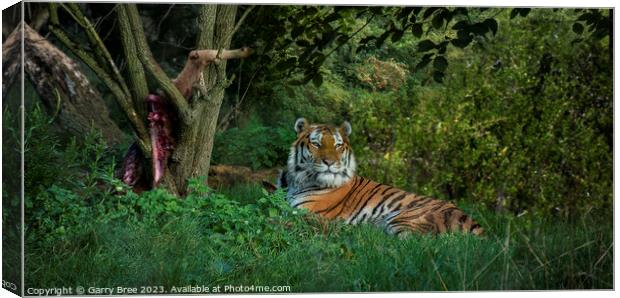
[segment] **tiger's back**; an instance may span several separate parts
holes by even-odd
[[[376,224],[384,228],[387,233],[398,235],[414,232],[427,233],[440,233],[452,231],[470,232],[480,236],[483,232],[481,226],[453,204],[447,201],[416,195],[391,186],[382,184],[356,175],[349,183],[337,188],[301,192],[291,194],[289,201],[293,207],[305,208],[329,219],[343,219],[347,224],[370,223]]]
[[[330,219],[340,218],[350,224],[355,224],[368,222],[380,225],[390,234],[405,235],[413,232],[426,233],[441,233],[451,231],[459,231],[479,235],[483,233],[482,227],[460,209],[450,202],[418,195],[355,175],[355,159],[348,140],[351,128],[347,121],[340,127],[325,125],[308,125],[305,119],[301,118],[294,124],[299,137],[292,146],[288,162],[288,170],[281,178],[281,184],[287,184],[287,199],[293,207],[304,208]]]

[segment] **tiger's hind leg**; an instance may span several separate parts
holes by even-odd
[[[414,219],[408,218],[395,219],[390,222],[386,224],[385,229],[388,234],[395,235],[401,239],[406,238],[412,235],[436,234],[440,233],[439,228],[427,219],[426,220],[425,216],[421,216]]]
[[[405,239],[411,236],[416,235],[421,236],[430,234],[435,235],[439,234],[431,228],[427,227],[429,226],[414,224],[409,225],[405,225],[394,228],[392,234],[396,236],[400,239]]]

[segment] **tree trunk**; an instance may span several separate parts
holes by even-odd
[[[99,92],[92,86],[78,64],[26,24],[24,24],[24,68],[25,72],[37,91],[45,108],[49,114],[57,115],[55,123],[65,131],[77,136],[82,136],[94,128],[99,131],[107,142],[113,144],[120,143],[123,133],[112,120]],[[3,66],[3,83],[2,90],[4,98],[14,79],[18,76],[21,60],[18,56],[21,50],[20,38],[22,34],[21,26],[17,26],[13,33],[8,37],[3,45],[3,60],[7,62]]]
[[[58,6],[50,4],[50,31],[89,66],[108,86],[128,117],[137,135],[137,141],[144,157],[151,156],[153,177],[151,187],[163,186],[173,193],[182,195],[187,192],[187,180],[196,177],[207,179],[218,116],[225,89],[230,84],[226,77],[226,60],[248,57],[253,51],[246,47],[235,50],[228,50],[233,35],[251,9],[246,10],[239,23],[235,24],[237,5],[202,5],[198,22],[202,30],[198,35],[197,50],[190,52],[185,66],[174,81],[169,78],[155,60],[147,42],[136,4],[124,4],[116,7],[119,19],[119,26],[124,52],[127,58],[128,75],[133,88],[129,88],[119,71],[94,26],[83,14],[78,5],[68,4],[62,6],[87,33],[90,48],[96,48],[94,56],[89,49],[78,44],[62,31],[57,11]],[[130,152],[124,161],[123,180],[132,183],[137,183],[140,158]],[[144,96],[148,89],[144,78],[147,73],[153,77],[161,91]],[[137,106],[145,104],[145,100],[149,101],[148,115],[144,115]],[[144,127],[147,119],[149,128]]]
[[[220,60],[208,65],[203,74],[204,81],[200,82],[202,92],[193,96],[191,107],[193,117],[186,123],[177,128],[177,142],[169,164],[169,168],[164,178],[164,182],[171,190],[183,195],[186,191],[188,178],[204,177],[206,184],[219,112],[223,100],[225,88],[229,85],[226,75],[226,60]],[[197,49],[226,49],[230,47],[231,38],[235,27],[236,5],[204,5],[201,9],[199,24],[204,24],[198,38]]]

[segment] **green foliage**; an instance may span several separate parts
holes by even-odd
[[[547,214],[559,213],[565,216],[596,210],[605,211],[611,208],[611,117],[611,68],[588,68],[594,65],[606,65],[609,57],[605,52],[606,47],[595,40],[585,44],[574,46],[571,41],[571,22],[568,18],[562,27],[549,25],[565,16],[560,13],[555,15],[536,10],[530,14],[531,19],[510,20],[512,27],[502,22],[504,30],[495,41],[484,43],[484,48],[463,52],[448,52],[456,62],[453,73],[446,85],[419,89],[410,100],[412,112],[395,119],[392,124],[399,128],[394,151],[402,155],[401,161],[408,164],[412,189],[452,199],[466,198],[493,206],[519,211],[527,210]],[[549,30],[562,30],[556,33],[567,38],[558,38],[548,34]],[[371,112],[381,118],[381,111]],[[584,68],[574,68],[578,63]]]
[[[21,177],[20,170],[21,166],[20,125],[21,123],[18,111],[15,104],[10,102],[19,96],[12,94],[15,90],[12,90],[3,100],[2,123],[3,136],[2,141],[2,169],[3,171],[2,188],[2,260],[3,280],[14,283],[18,289],[21,287],[21,267],[22,254],[20,242],[21,238]]]
[[[33,231],[27,236],[46,240],[61,238],[68,234],[74,234],[84,230],[85,226],[77,223],[88,222],[91,215],[89,208],[96,202],[100,202],[116,188],[122,184],[114,176],[115,157],[108,149],[99,132],[92,131],[79,140],[73,138],[66,144],[61,144],[59,136],[54,132],[52,124],[54,119],[47,115],[39,105],[34,105],[25,115],[24,148],[24,165],[25,169],[24,184],[24,201],[27,229]],[[11,138],[18,139],[20,135],[12,135]]]
[[[247,40],[259,33],[256,59],[248,69],[241,69],[238,76],[252,85],[242,115],[252,114],[256,117],[236,120],[243,125],[217,134],[213,162],[241,164],[255,169],[284,165],[294,136],[293,121],[302,116],[319,123],[339,123],[346,118],[353,123],[352,141],[361,175],[419,193],[455,201],[485,227],[486,237],[456,234],[416,235],[401,241],[370,225],[348,226],[339,221],[327,222],[288,205],[282,192],[268,195],[256,186],[240,186],[217,193],[205,186],[201,178],[190,181],[187,197],[178,198],[159,188],[136,195],[114,177],[115,153],[106,148],[96,133],[63,145],[50,129],[51,120],[35,107],[26,118],[26,287],[55,287],[66,284],[99,287],[204,284],[291,285],[292,291],[499,290],[613,288],[612,164],[613,127],[610,41],[606,35],[609,12],[597,10],[488,9],[428,8],[324,8],[278,6],[250,16],[245,22],[265,24],[240,31],[236,38]],[[313,81],[314,85],[291,86],[280,78]],[[192,23],[180,27],[191,37]]]
[[[381,48],[386,44],[399,42],[403,39],[413,37],[420,38],[424,35],[426,39],[419,44],[419,52],[415,53],[416,57],[425,56],[421,68],[433,60],[433,78],[439,82],[443,79],[447,62],[443,56],[450,44],[464,49],[477,38],[485,38],[498,32],[498,24],[488,9],[482,9],[427,7],[379,7],[279,6],[275,7],[262,7],[248,18],[249,23],[261,24],[261,26],[246,26],[235,37],[244,43],[249,38],[255,42],[255,50],[254,58],[249,68],[257,71],[251,76],[250,82],[257,73],[259,81],[273,82],[283,80],[294,86],[305,85],[311,82],[317,87],[321,86],[329,76],[324,67],[333,54],[341,50],[347,50],[353,55]],[[366,30],[373,26],[375,30]]]
[[[81,187],[85,189],[93,189],[96,183],[96,179],[106,174],[111,177],[114,166],[114,157],[98,132],[93,130],[79,140],[73,136],[66,144],[62,144],[59,136],[53,129],[52,123],[55,119],[48,116],[42,108],[37,104],[25,114],[24,144],[25,170],[24,186],[26,197],[35,197],[41,192],[54,185]],[[19,135],[12,135],[11,138],[19,138]]]
[[[484,23],[487,14],[493,14],[498,23],[495,39],[476,39],[471,48],[437,50],[441,35],[429,34],[429,39],[417,41],[405,36],[396,43],[386,42],[382,48],[367,47],[366,54],[350,57],[350,52],[343,51],[325,62],[325,80],[321,87],[307,86],[291,94],[279,91],[281,87],[271,85],[276,94],[259,103],[279,108],[262,114],[259,105],[252,107],[263,120],[293,122],[295,117],[304,116],[313,122],[336,123],[348,118],[353,124],[352,140],[361,175],[417,192],[446,199],[478,202],[498,210],[508,210],[518,213],[527,211],[543,215],[555,214],[567,217],[596,210],[608,216],[612,201],[612,109],[612,72],[607,38],[599,39],[596,35],[574,44],[573,23],[581,17],[572,10],[537,10],[515,10],[516,14],[527,18],[510,18],[508,11],[489,10],[481,12],[480,22]],[[414,71],[431,62],[446,73],[441,85],[428,83],[428,76],[437,76],[435,69],[423,73]],[[411,59],[411,47],[424,50],[435,49],[432,55],[425,55],[419,60]],[[395,67],[387,68],[382,64],[398,65],[410,73],[402,84]],[[398,83],[396,88],[382,88],[386,83]],[[492,30],[497,27],[486,21]]]
[[[102,158],[104,149],[94,136],[86,142],[64,147],[56,145],[57,156],[71,160],[84,155],[81,166],[85,173],[70,181],[62,180],[26,197],[26,287],[51,287],[61,284],[77,284],[85,286],[138,286],[155,283],[166,287],[190,284],[226,285],[230,284],[289,285],[292,292],[325,291],[498,290],[612,288],[613,240],[610,221],[588,214],[572,221],[528,215],[517,217],[467,205],[460,205],[486,228],[487,234],[482,238],[462,234],[416,235],[403,240],[383,233],[379,228],[370,225],[350,226],[338,221],[326,222],[302,210],[290,208],[281,191],[269,195],[254,185],[227,190],[227,195],[211,191],[200,177],[189,182],[189,192],[185,198],[177,198],[161,188],[136,195],[112,176],[113,159]],[[409,94],[402,89],[398,91],[370,93],[359,89],[352,96],[363,101],[368,113],[357,128],[358,137],[394,123],[372,113],[391,113],[391,119],[400,119],[406,112],[389,108],[390,98],[398,98],[403,106],[408,103]],[[405,165],[390,157],[396,152],[388,151],[388,156],[382,158],[393,165],[378,163],[377,168],[397,169]],[[470,131],[470,124],[463,124],[462,131]],[[375,154],[358,150],[360,156]],[[351,110],[356,114],[362,113],[359,108]],[[43,148],[30,147],[34,152]],[[382,140],[377,135],[370,140]]]
[[[79,223],[86,228],[66,239],[59,238],[44,244],[38,241],[28,243],[26,254],[26,280],[29,286],[45,287],[65,283],[93,286],[138,286],[154,282],[167,288],[184,284],[207,284],[212,286],[233,284],[264,285],[289,285],[293,292],[491,290],[611,288],[613,284],[611,223],[585,217],[574,223],[526,216],[516,217],[477,210],[467,205],[463,207],[487,228],[487,236],[483,238],[463,234],[422,235],[401,239],[385,234],[379,229],[371,225],[349,226],[337,221],[327,223],[310,214],[289,207],[281,192],[270,195],[263,194],[252,202],[241,203],[207,189],[199,179],[191,182],[191,192],[186,199],[174,198],[161,189],[137,195],[132,193],[106,198],[111,209],[90,208],[100,210],[88,221]],[[123,213],[120,206],[128,207],[132,211]]]
[[[186,216],[202,219],[203,228],[221,236],[214,236],[213,242],[242,244],[255,239],[261,233],[274,231],[277,227],[276,221],[292,218],[300,212],[290,209],[281,192],[258,199],[253,198],[253,204],[240,204],[210,190],[203,184],[204,179],[198,178],[189,182],[189,194],[182,200],[162,189],[156,189],[137,195],[114,176],[114,158],[106,157],[106,148],[97,133],[88,134],[80,143],[74,140],[64,147],[60,146],[57,137],[49,132],[51,121],[39,108],[35,108],[30,114],[25,142],[29,154],[26,161],[31,161],[34,167],[27,167],[26,185],[37,185],[37,188],[27,189],[25,202],[27,230],[26,240],[36,247],[48,247],[64,245],[93,232],[98,226],[114,223],[157,225]],[[290,139],[283,143],[288,150]],[[38,163],[32,162],[32,158],[38,158]],[[265,133],[261,129],[258,138]],[[255,135],[256,131],[250,131],[249,135]]]
[[[3,139],[2,162],[3,171],[6,173],[18,172],[21,167],[21,122],[17,109],[8,104],[3,105],[2,118]],[[11,197],[18,197],[21,187],[21,179],[20,175],[3,175],[3,196],[7,195]]]
[[[244,244],[252,241],[257,242],[270,240],[259,236],[264,233],[275,233],[279,226],[278,222],[294,220],[296,214],[302,214],[301,210],[292,210],[285,200],[282,191],[271,195],[263,195],[252,203],[241,204],[218,193],[214,193],[203,184],[204,179],[190,180],[189,193],[183,200],[162,189],[156,189],[138,195],[130,191],[123,195],[106,194],[98,201],[90,200],[71,190],[53,186],[35,198],[34,204],[39,206],[28,219],[30,230],[27,237],[32,244],[45,247],[60,243],[67,243],[90,232],[99,225],[118,222],[133,224],[161,225],[179,218],[187,217],[200,220],[204,231],[209,231],[215,242],[222,244]]]
[[[59,177],[62,178],[62,168],[57,166],[51,166],[57,164],[60,157],[58,150],[60,142],[51,132],[51,124],[53,120],[42,109],[38,104],[25,116],[24,145],[24,157],[36,162],[32,162],[24,161],[26,175],[24,185],[25,189],[32,193],[35,193],[49,186],[56,181]],[[12,137],[19,139],[19,134]]]
[[[273,167],[277,165],[284,165],[290,150],[291,143],[295,140],[295,133],[287,126],[278,126],[274,127],[262,125],[257,118],[251,118],[249,122],[243,127],[239,128],[235,127],[223,132],[219,132],[215,138],[213,162],[218,163],[232,164],[248,166],[254,169]]]

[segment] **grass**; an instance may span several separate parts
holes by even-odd
[[[59,241],[50,248],[31,243],[26,248],[26,287],[55,287],[61,285],[75,285],[104,287],[160,285],[167,289],[172,286],[201,285],[213,286],[238,285],[289,285],[292,292],[407,291],[535,290],[548,289],[611,289],[613,285],[613,238],[611,221],[592,216],[569,222],[549,218],[517,217],[496,214],[465,205],[466,209],[485,226],[487,233],[483,238],[468,235],[448,234],[437,236],[413,236],[401,241],[371,226],[348,226],[338,222],[326,222],[310,214],[287,217],[273,222],[274,232],[266,232],[242,245],[210,230],[207,217],[183,215],[171,217],[159,222],[127,222],[120,220],[96,223],[70,241]],[[241,186],[237,188],[220,190],[228,197],[247,204],[263,193],[254,186]]]

